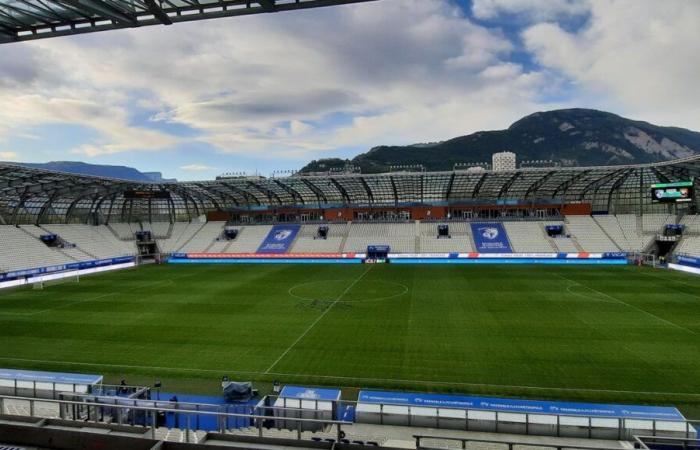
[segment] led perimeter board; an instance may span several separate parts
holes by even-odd
[[[656,203],[670,203],[691,202],[694,196],[693,181],[685,181],[683,182],[664,183],[654,184],[651,187],[652,201]]]

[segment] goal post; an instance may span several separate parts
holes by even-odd
[[[77,270],[70,270],[72,271],[57,272],[28,279],[27,282],[31,284],[33,289],[38,290],[44,289],[50,286],[74,283],[80,283],[80,272]]]

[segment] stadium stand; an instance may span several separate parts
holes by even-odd
[[[303,225],[295,242],[291,250],[292,253],[313,253],[322,252],[335,253],[340,252],[344,241],[346,239],[349,225],[343,222],[342,224],[335,224],[323,225],[328,227],[328,233],[326,239],[319,238],[318,233],[319,225]]]
[[[641,216],[642,224],[642,231],[645,233],[655,234],[659,233],[663,229],[666,224],[672,224],[676,223],[675,216],[667,214],[659,214],[651,213],[649,214],[645,214]]]
[[[565,221],[567,231],[575,237],[576,241],[584,251],[591,252],[601,252],[620,251],[620,249],[591,216],[585,216],[567,216]]]
[[[166,239],[169,235],[171,228],[171,224],[168,222],[147,222],[143,224],[143,230],[147,231],[151,231],[152,237],[156,239]]]
[[[135,240],[135,232],[142,230],[141,226],[137,223],[111,223],[108,225],[118,238],[124,240]]]
[[[654,235],[661,230],[656,230],[656,233],[646,235],[642,232],[640,217],[632,214],[617,215],[616,218],[620,227],[628,245],[621,247],[623,250],[641,252],[645,250],[653,241]]]
[[[431,222],[422,222],[419,226],[419,242],[417,250],[421,252],[428,253],[459,252],[470,252],[474,251],[470,228],[467,222],[449,222],[449,228],[450,238],[438,238],[437,223]]]
[[[47,247],[44,243],[22,228],[8,225],[0,225],[0,270],[5,272],[15,270],[64,264],[76,261],[67,255],[55,249]]]
[[[245,226],[240,228],[239,233],[235,240],[231,241],[225,251],[235,253],[246,253],[255,252],[268,234],[273,226],[269,225],[258,225],[256,226]]]
[[[193,223],[188,223],[178,222],[173,225],[170,237],[157,242],[162,253],[171,253],[179,251],[205,224],[197,222]]]
[[[700,234],[700,215],[686,215],[681,219],[680,224],[684,225],[686,232],[691,233],[696,233]]]
[[[184,252],[204,252],[209,251],[211,246],[215,243],[215,241],[222,233],[225,222],[209,222],[203,225],[185,244],[177,250]]]
[[[346,252],[363,252],[367,250],[367,246],[375,244],[385,245],[389,245],[392,252],[411,253],[416,252],[416,231],[417,225],[414,221],[410,223],[389,224],[385,223],[351,223],[347,239],[343,249]]]
[[[219,233],[214,239],[214,240],[210,245],[207,250],[208,252],[217,253],[226,252],[232,241],[225,238],[223,232],[224,228],[222,228]],[[236,227],[235,229],[240,232],[240,228]]]
[[[700,236],[687,236],[682,238],[676,249],[676,253],[683,253],[698,256],[700,256]]]
[[[504,222],[504,226],[508,235],[511,245],[512,251],[523,253],[543,253],[556,251],[546,234],[543,226],[541,222]]]
[[[665,214],[655,214],[648,218],[631,214],[620,215],[566,216],[565,222],[551,221],[505,221],[504,225],[514,252],[525,253],[541,253],[614,252],[618,251],[637,252],[648,251],[657,235],[662,234],[665,224],[674,222],[676,217]],[[126,238],[138,225],[125,223],[109,225],[59,224],[3,226],[1,237],[7,244],[0,255],[0,270],[7,271],[74,262],[137,255],[136,240]],[[365,252],[369,244],[389,245],[394,253],[428,253],[473,252],[475,248],[468,221],[449,221],[450,238],[438,238],[438,222],[413,221],[409,223],[336,223],[328,225],[327,239],[317,237],[319,224],[304,224],[291,248],[290,253],[316,253]],[[146,223],[144,229],[156,230],[159,249],[164,254],[180,252],[255,253],[270,231],[272,225],[255,225],[237,226],[238,236],[233,241],[223,238],[225,222],[213,221],[206,223],[199,222],[170,224],[163,222]],[[680,223],[685,225],[685,234],[675,249],[676,253],[700,254],[700,216],[684,216]],[[64,248],[46,246],[39,238],[46,234],[55,234],[68,245]],[[545,231],[546,225],[565,225],[565,234],[560,237],[550,238]],[[19,249],[31,249],[14,258],[10,256]]]
[[[103,225],[97,226],[73,224],[69,225],[53,224],[41,226],[49,232],[58,235],[67,241],[76,245],[77,249],[85,253],[88,257],[82,256],[79,260],[99,259],[103,259],[121,256],[130,256],[135,255],[137,250],[133,241],[123,241],[118,239],[111,233],[107,227]]]
[[[675,250],[676,253],[681,253],[700,256],[700,215],[685,215],[680,222],[684,227],[683,236]]]
[[[67,256],[72,260],[71,262],[96,259],[94,256],[78,248],[74,241],[65,236],[59,234],[58,236],[64,244],[64,247],[54,247],[47,250],[60,252]],[[41,236],[54,233],[45,228],[34,225],[21,225],[20,228],[33,236],[40,241]]]

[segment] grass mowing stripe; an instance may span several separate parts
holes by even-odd
[[[293,342],[267,369],[264,373],[267,374],[294,348],[309,332],[345,295],[372,269],[373,265],[369,265],[369,267],[356,279],[334,300],[332,304],[328,306],[316,320]]]
[[[694,335],[698,335],[694,331],[660,317],[643,309],[630,304],[619,299],[615,297],[583,284],[562,275],[557,273],[554,273],[559,277],[566,280],[573,282],[585,288],[589,289],[602,295],[606,297],[630,308],[638,311],[662,322],[684,331],[688,332]]]
[[[563,268],[532,266],[429,266],[377,265],[352,287],[347,286],[368,267],[329,265],[310,267],[299,265],[182,266],[165,264],[88,276],[84,282],[57,285],[43,291],[22,288],[0,293],[0,365],[4,368],[103,372],[108,383],[127,377],[149,384],[154,376],[180,392],[219,393],[217,380],[225,368],[264,386],[274,379],[289,383],[366,388],[450,392],[594,402],[675,404],[688,415],[700,417],[700,348],[697,335],[682,331],[646,313],[658,314],[667,321],[690,328],[700,321],[697,297],[677,294],[675,288],[695,292],[672,279],[694,284],[699,280],[690,275],[660,270],[651,272],[643,268],[586,266]],[[346,281],[306,286],[298,294],[324,302],[290,301],[289,288],[312,279]],[[272,363],[346,288],[347,292],[273,368]],[[34,312],[109,293],[120,294],[23,317],[2,314]],[[401,301],[356,302],[352,300],[386,297],[408,289]],[[648,311],[643,314],[630,307],[637,305]]]

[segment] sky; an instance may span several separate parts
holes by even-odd
[[[434,142],[479,131],[507,128],[514,121],[533,112],[572,107],[594,108],[661,125],[678,126],[700,131],[700,0],[379,0],[374,2],[308,10],[148,27],[0,45],[0,160],[34,162],[65,160],[130,166],[184,180],[210,179],[226,171],[268,175],[274,171],[299,169],[310,160],[331,157],[350,158],[375,146]]]

